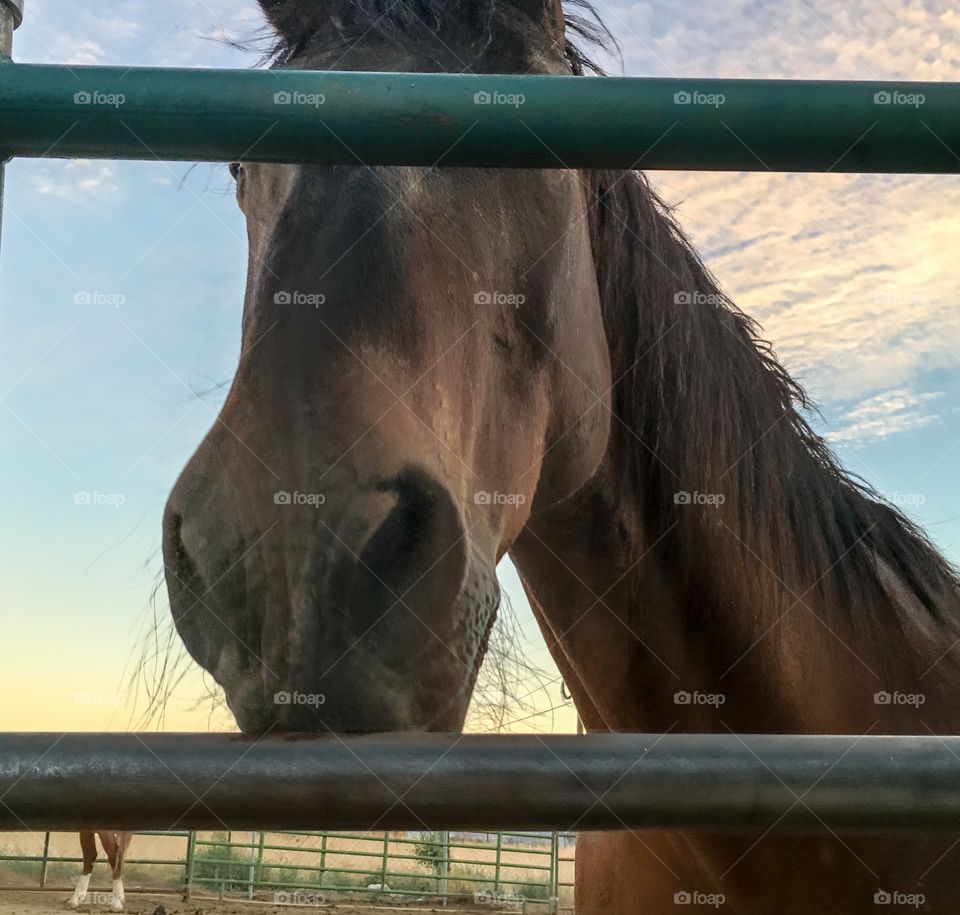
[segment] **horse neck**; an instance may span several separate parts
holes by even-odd
[[[925,695],[925,711],[940,727],[958,717],[946,697],[960,682],[951,648],[960,636],[957,579],[946,563],[905,518],[846,476],[803,418],[804,396],[756,334],[753,323],[729,303],[664,207],[641,179],[600,175],[593,239],[613,372],[611,437],[607,457],[591,484],[574,498],[532,518],[513,552],[552,651],[578,700],[588,727],[661,730],[674,725],[693,730],[861,732],[878,723],[886,730],[917,731],[916,708],[877,705],[873,697],[883,692]]]
[[[811,569],[805,582],[782,582],[761,559],[771,544],[754,542],[755,566],[748,572],[724,538],[739,544],[738,533],[711,519],[686,520],[637,534],[643,512],[620,501],[609,465],[579,495],[531,519],[511,552],[548,645],[588,730],[721,732],[880,733],[956,732],[960,722],[953,697],[960,682],[950,650],[957,640],[956,626],[935,624],[889,569],[890,597],[863,586],[865,595],[840,604],[827,588],[811,587],[822,570]],[[922,705],[882,705],[874,697],[880,693],[921,696]]]

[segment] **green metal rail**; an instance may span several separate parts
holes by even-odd
[[[0,150],[8,155],[212,161],[304,162],[334,164],[681,169],[844,172],[960,172],[960,83],[939,83],[597,78],[527,75],[476,75],[82,67],[11,64],[0,69]]]

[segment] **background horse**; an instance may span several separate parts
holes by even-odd
[[[338,167],[236,163],[232,168],[249,233],[249,265],[240,362],[221,414],[172,491],[165,516],[164,551],[173,618],[190,652],[218,681],[241,728],[350,732],[461,728],[497,608],[496,564],[509,550],[521,574],[534,612],[588,730],[831,733],[957,733],[960,587],[953,571],[906,518],[844,472],[804,418],[805,396],[715,281],[643,176],[636,172]],[[816,833],[623,832],[582,836],[577,851],[577,911],[597,915],[674,913],[676,903],[709,896],[721,911],[753,914],[873,913],[878,893],[922,895],[927,911],[953,912],[960,894],[954,835],[839,834],[826,824]],[[579,74],[590,65],[570,39],[597,31],[552,0],[260,0],[278,36],[275,66],[322,69]],[[297,308],[292,291],[324,296],[323,308]]]
[[[132,833],[126,832],[98,831],[83,831],[79,833],[83,860],[82,872],[69,904],[76,908],[86,901],[92,872],[97,856],[97,838],[98,836],[112,871],[113,883],[110,905],[114,911],[122,911],[125,900],[122,878],[124,858],[132,838]]]

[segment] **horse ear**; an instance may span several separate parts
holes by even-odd
[[[303,4],[298,0],[259,0],[260,5],[271,26],[282,36],[289,37],[294,30],[295,24],[302,21],[304,17]]]

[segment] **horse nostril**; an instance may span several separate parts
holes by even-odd
[[[396,493],[396,504],[365,545],[360,557],[357,583],[352,604],[359,610],[369,609],[378,614],[396,604],[407,603],[414,593],[428,587],[434,596],[447,591],[452,599],[461,589],[466,566],[465,532],[460,514],[449,492],[431,475],[420,468],[407,467],[395,478],[380,485],[381,490]]]
[[[174,623],[189,652],[198,663],[208,669],[216,663],[219,652],[219,644],[211,636],[214,630],[204,623],[203,597],[206,591],[201,574],[183,539],[184,517],[179,513],[169,509],[164,519],[163,548],[166,581],[170,598],[170,607]]]

